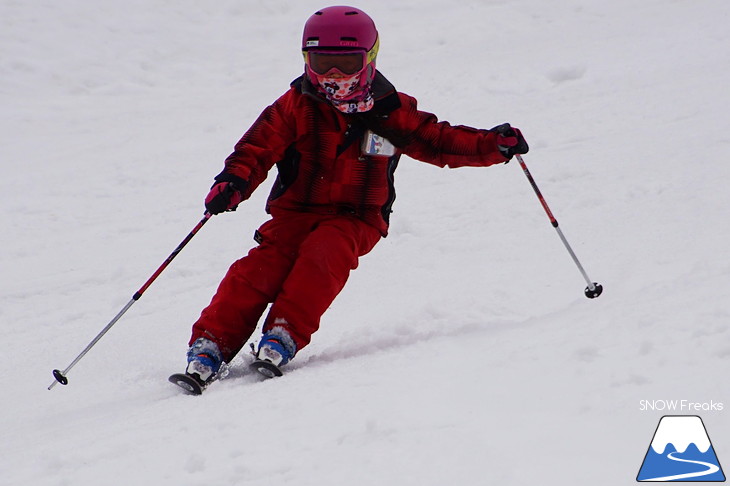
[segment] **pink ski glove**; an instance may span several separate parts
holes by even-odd
[[[217,182],[211,189],[205,200],[205,206],[207,211],[213,215],[228,211],[235,211],[238,205],[242,202],[243,198],[241,193],[232,182]]]
[[[490,129],[498,134],[496,139],[499,151],[507,158],[510,159],[516,154],[524,154],[529,151],[529,147],[524,137],[519,129],[511,126],[510,126],[509,122]]]

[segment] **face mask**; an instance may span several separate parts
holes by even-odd
[[[318,76],[318,88],[333,105],[340,111],[344,113],[368,112],[373,106],[374,102],[371,91],[369,86],[364,87],[360,85],[361,73],[350,76]]]

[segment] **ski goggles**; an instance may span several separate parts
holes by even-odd
[[[362,50],[349,51],[323,50],[308,50],[303,53],[307,64],[313,72],[320,75],[324,75],[335,69],[341,73],[347,75],[353,75],[361,72],[374,56],[369,53]]]

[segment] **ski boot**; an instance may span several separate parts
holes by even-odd
[[[221,353],[218,347],[214,342],[204,338],[199,338],[193,344],[188,351],[187,355],[188,363],[185,373],[180,373],[172,375],[169,379],[169,381],[183,388],[189,392],[196,395],[202,394],[202,392],[209,383],[215,380],[223,362]]]
[[[273,330],[264,334],[259,344],[258,352],[254,352],[255,360],[250,366],[257,371],[268,378],[282,376],[281,366],[286,365],[294,356],[296,348],[295,344],[287,332],[283,330]],[[251,343],[252,351],[253,352],[254,347]]]

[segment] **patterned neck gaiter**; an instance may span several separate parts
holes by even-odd
[[[374,102],[370,86],[362,87],[360,84],[361,73],[350,77],[318,77],[319,89],[336,109],[344,113],[349,113],[366,112],[373,108]]]

